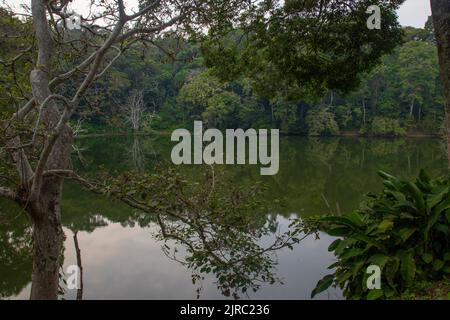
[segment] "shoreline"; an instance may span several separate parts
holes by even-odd
[[[322,136],[311,136],[303,134],[290,134],[280,133],[280,136],[285,137],[295,137],[318,138],[337,138],[341,137],[356,138],[385,139],[421,139],[426,138],[441,139],[442,137],[440,134],[414,131],[412,132],[408,132],[404,135],[399,136],[397,135],[384,135],[366,134],[362,134],[357,131],[343,131],[336,135]],[[109,132],[86,134],[80,135],[75,137],[75,139],[83,139],[101,137],[123,137],[130,136],[128,137],[149,136],[170,136],[172,132],[166,131],[152,131],[150,132]]]

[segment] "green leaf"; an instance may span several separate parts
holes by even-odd
[[[434,207],[439,203],[441,202],[445,195],[446,196],[448,194],[449,190],[448,186],[443,192],[437,194],[433,194],[428,197],[427,202],[428,206],[430,209]]]
[[[434,269],[437,271],[439,271],[444,265],[444,261],[440,260],[441,259],[436,259],[433,264]]]
[[[365,262],[364,260],[359,260],[361,261],[358,261],[353,264],[352,273],[352,278],[355,279],[363,266],[364,266]]]
[[[330,274],[331,275],[327,275],[318,282],[315,288],[312,292],[311,294],[311,298],[313,298],[318,294],[328,289],[332,284],[334,280],[334,276]]]
[[[424,231],[425,243],[428,243],[429,236],[431,228],[433,227],[435,223],[439,220],[441,213],[450,208],[450,199],[447,200],[447,201],[440,204],[433,209],[432,212],[431,216]]]
[[[412,250],[410,251],[404,252],[401,256],[401,268],[402,276],[405,281],[408,285],[411,285],[415,277],[416,271],[416,266]]]
[[[426,214],[427,212],[425,202],[423,196],[423,194],[419,188],[414,183],[410,182],[406,182],[404,186],[405,190],[411,195],[415,202],[415,204],[417,208],[422,214]]]
[[[433,258],[432,254],[428,253],[425,253],[421,255],[422,258],[424,262],[428,264],[432,262]]]
[[[393,221],[389,219],[384,219],[378,226],[378,232],[382,233],[386,233],[387,231],[392,229],[394,225]]]
[[[349,220],[355,225],[359,227],[361,227],[365,225],[363,218],[363,216],[359,213],[355,211],[354,211],[344,216]]]
[[[446,235],[448,235],[450,232],[449,226],[445,224],[439,223],[435,225],[435,229],[445,234]]]
[[[350,231],[348,227],[337,227],[326,231],[329,235],[338,237],[341,236],[346,236],[349,232]]]
[[[415,228],[403,228],[399,230],[399,234],[403,242],[407,241],[416,230],[417,232],[417,229]]]
[[[419,175],[419,179],[422,183],[428,185],[429,187],[431,179],[430,178],[424,169],[421,169]]]
[[[331,216],[327,216],[320,219],[321,222],[330,222],[337,225],[342,225],[351,227],[355,227],[356,225],[349,219],[345,217]]]
[[[352,248],[354,249],[349,249],[344,252],[339,258],[343,260],[349,259],[362,254],[365,251],[362,249]]]
[[[389,256],[382,254],[374,254],[369,260],[372,264],[376,265],[382,269],[383,269],[389,259]]]
[[[386,276],[390,284],[393,285],[398,271],[400,266],[400,259],[397,257],[392,257],[388,262],[386,268]]]
[[[375,290],[370,290],[370,291],[367,296],[367,300],[376,300],[382,297],[383,295],[383,291],[380,289],[373,289]]]
[[[336,239],[336,240],[332,242],[328,248],[329,253],[330,252],[334,251],[342,240],[340,239]]]

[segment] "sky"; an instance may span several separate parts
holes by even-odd
[[[427,18],[431,15],[430,2],[429,0],[407,0],[398,11],[399,19],[401,25],[403,26],[424,27]]]
[[[403,26],[424,27],[427,18],[431,15],[430,2],[429,0],[407,0],[398,11],[399,19],[401,25]],[[74,0],[71,6],[73,10],[82,15],[86,15],[88,12],[88,6],[89,0]],[[126,7],[131,9],[137,7],[138,0],[125,0]],[[10,4],[14,4],[13,7],[20,3],[30,3],[30,0],[4,0]]]

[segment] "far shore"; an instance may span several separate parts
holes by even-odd
[[[382,139],[403,138],[442,138],[442,135],[435,133],[424,132],[418,131],[410,131],[405,134],[400,136],[392,135],[382,135],[366,134],[362,134],[358,131],[341,131],[339,134],[330,136],[310,136],[303,134],[286,134],[280,133],[281,136],[296,137],[309,137],[318,138],[341,137],[366,138],[378,138]],[[90,133],[76,136],[76,139],[83,139],[97,137],[103,137],[126,136],[170,136],[173,132],[164,130],[160,131],[156,131],[142,132],[137,132],[123,131],[113,132],[115,131],[108,132]]]

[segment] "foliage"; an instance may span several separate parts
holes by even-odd
[[[0,7],[0,107],[0,119],[3,119],[22,104],[22,100],[31,89],[28,81],[32,63],[33,53],[32,48],[34,39],[31,35],[31,20],[22,21],[10,13],[5,9]]]
[[[356,211],[343,216],[328,216],[319,218],[312,223],[329,234],[338,237],[329,247],[329,251],[334,252],[338,260],[328,268],[335,271],[324,277],[317,285],[312,294],[313,296],[332,285],[342,288],[346,299],[361,299],[398,298],[417,281],[438,280],[450,272],[450,182],[449,178],[431,179],[422,171],[415,182],[403,181],[383,172],[378,173],[383,179],[384,189],[379,195],[372,194],[366,204]],[[381,276],[381,289],[369,290],[366,285],[368,277],[366,270],[369,265],[378,265],[382,271]]]
[[[370,124],[370,128],[369,133],[376,136],[403,136],[406,132],[404,128],[402,128],[397,120],[384,117],[375,117]]]
[[[402,293],[401,299],[406,300],[450,300],[450,277],[446,277],[442,280],[438,281],[421,281],[414,283],[413,287],[409,289],[403,294]]]
[[[242,75],[252,78],[258,83],[263,92],[271,98],[292,85],[317,93],[327,89],[347,91],[358,84],[360,73],[371,69],[378,63],[381,56],[391,51],[402,39],[402,31],[397,21],[395,10],[404,1],[388,0],[377,1],[377,5],[381,8],[383,19],[382,29],[375,32],[367,32],[367,8],[373,4],[372,0],[347,1],[344,5],[337,0],[315,1],[276,1],[263,1],[254,7],[246,19],[242,19],[239,24],[211,30],[202,43],[202,50],[207,66],[212,68],[222,78],[230,80]]]
[[[334,114],[330,112],[328,108],[321,108],[317,109],[313,109],[309,111],[306,117],[306,121],[308,124],[308,135],[312,136],[331,135],[337,135],[339,132],[339,128],[334,118]]]
[[[24,287],[31,281],[31,275],[32,265],[31,261],[32,251],[32,229],[27,225],[25,215],[18,206],[0,199],[0,291],[0,298],[7,298],[19,294]]]
[[[110,70],[94,85],[94,89],[86,98],[77,114],[86,124],[91,123],[97,126],[114,126],[122,128],[125,120],[120,111],[120,106],[125,104],[131,91],[135,89],[144,91],[145,113],[154,117],[150,124],[153,129],[166,131],[181,127],[189,127],[193,120],[201,120],[219,128],[279,128],[285,134],[307,134],[310,124],[305,116],[322,105],[329,106],[328,111],[333,114],[340,131],[357,131],[362,129],[361,133],[381,135],[395,135],[403,133],[396,130],[377,130],[372,134],[371,125],[378,122],[380,117],[389,122],[389,127],[397,128],[403,127],[407,130],[420,130],[432,133],[439,133],[444,116],[442,90],[439,84],[438,62],[435,45],[425,29],[405,28],[405,43],[389,54],[381,57],[381,64],[368,73],[361,75],[359,88],[346,94],[341,90],[323,90],[318,96],[309,86],[300,86],[294,82],[287,83],[269,71],[273,66],[265,66],[256,74],[243,74],[223,83],[214,68],[206,69],[201,65],[209,52],[200,51],[197,43],[190,41],[181,41],[174,47],[175,39],[169,36],[158,40],[158,45],[168,51],[173,49],[174,59],[167,59],[152,47],[137,46],[124,54]],[[241,30],[231,38],[242,38]]]

